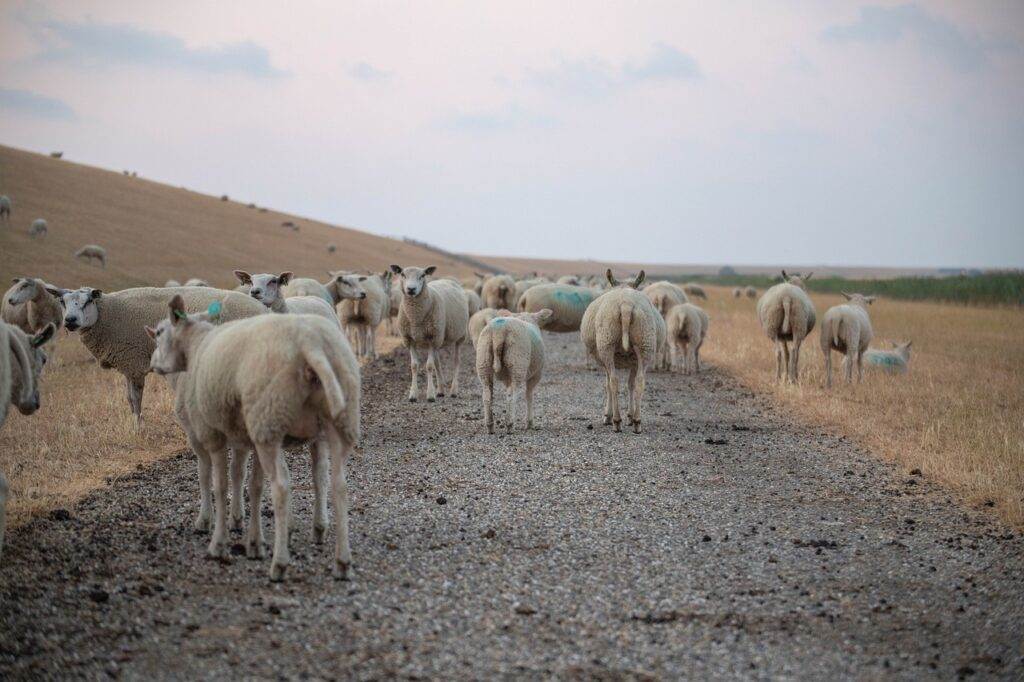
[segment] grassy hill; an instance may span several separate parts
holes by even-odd
[[[413,244],[319,222],[273,210],[262,212],[240,203],[76,163],[0,146],[0,193],[12,198],[13,220],[0,223],[0,282],[9,282],[12,277],[32,275],[65,287],[88,285],[113,290],[134,286],[161,285],[169,279],[203,278],[215,286],[234,287],[233,269],[261,272],[295,271],[296,275],[325,279],[327,269],[384,269],[389,263],[437,265],[441,274],[470,275],[470,265]],[[101,244],[108,252],[107,269],[77,261],[72,254],[85,243]],[[33,219],[46,218],[50,230],[45,238],[31,239],[27,232]],[[287,220],[300,225],[298,233],[281,226]],[[339,247],[333,255],[326,251],[330,242]]]

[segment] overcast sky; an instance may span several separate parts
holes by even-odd
[[[136,171],[146,177],[389,235],[408,235],[454,250],[495,254],[689,263],[1024,266],[1024,2],[860,2],[479,2],[5,2],[0,10],[0,142],[37,151],[61,149],[74,161]]]

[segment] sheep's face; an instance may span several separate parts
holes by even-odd
[[[150,367],[153,372],[159,375],[165,375],[185,371],[187,367],[187,355],[185,351],[189,334],[197,322],[184,312],[183,299],[177,294],[169,304],[169,315],[158,323],[156,327],[146,327],[146,332],[155,343],[155,348],[151,357]]]
[[[368,277],[357,275],[349,274],[335,275],[334,282],[339,299],[347,299],[360,300],[366,298],[366,292],[361,283],[365,281]]]
[[[79,289],[63,293],[61,300],[65,310],[64,325],[69,331],[83,331],[89,329],[97,323],[99,316],[97,301],[102,297],[102,290],[84,287]]]
[[[251,283],[250,296],[259,301],[268,307],[273,306],[282,295],[281,290],[290,280],[292,276],[292,272],[286,272],[279,275],[267,274],[267,273],[252,275],[250,281],[242,284]]]
[[[430,266],[426,268],[411,267],[403,268],[392,264],[391,269],[393,273],[401,276],[401,288],[405,295],[412,297],[418,296],[426,287],[428,277],[436,271],[436,266]]]
[[[14,290],[9,294],[7,302],[11,305],[17,305],[22,304],[34,298],[37,294],[37,284],[36,280],[29,278],[15,278],[13,281],[15,286],[11,288]]]
[[[42,346],[53,337],[56,331],[55,325],[51,323],[28,339],[29,343],[27,351],[32,373],[31,383],[32,389],[27,395],[23,393],[23,380],[20,372],[12,372],[12,396],[19,396],[16,400],[16,404],[20,412],[25,415],[31,415],[40,408],[39,387],[40,383],[39,379],[47,362],[47,355]]]

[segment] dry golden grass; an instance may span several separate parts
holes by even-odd
[[[895,376],[866,371],[864,384],[847,386],[841,377],[830,392],[824,388],[824,366],[817,326],[801,353],[801,382],[799,386],[776,385],[774,350],[757,323],[754,300],[733,298],[729,289],[709,288],[710,300],[705,304],[712,321],[703,353],[707,360],[736,376],[752,389],[771,395],[801,419],[846,435],[878,455],[910,470],[916,468],[960,493],[969,504],[994,504],[999,514],[1012,525],[1024,526],[1024,313],[1019,309],[966,307],[942,304],[879,300],[870,309],[878,348],[884,339],[914,341],[909,375]],[[840,302],[840,297],[813,295],[819,319],[827,308]],[[833,356],[834,380],[841,355]]]

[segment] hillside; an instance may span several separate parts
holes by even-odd
[[[9,282],[12,277],[34,275],[65,287],[87,285],[110,289],[162,284],[167,280],[200,277],[219,287],[234,287],[233,269],[275,272],[291,270],[298,275],[325,279],[327,269],[382,269],[391,263],[439,265],[441,274],[469,275],[470,266],[415,245],[272,210],[263,213],[240,203],[76,163],[0,146],[0,194],[7,194],[13,202],[13,219],[0,225],[0,281]],[[106,247],[109,261],[105,270],[73,259],[74,250],[90,242]],[[27,235],[32,220],[45,217],[50,229],[46,238],[34,240]],[[301,226],[297,233],[280,225],[290,220]],[[339,247],[333,255],[325,249],[330,242]]]

